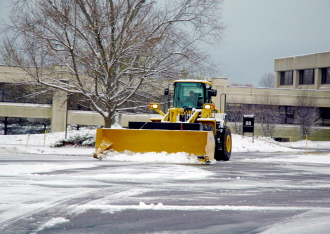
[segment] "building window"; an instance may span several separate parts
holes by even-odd
[[[300,70],[299,83],[301,85],[309,85],[314,84],[314,69],[307,69],[305,70]]]
[[[293,107],[291,106],[287,106],[286,109],[286,114],[291,115],[293,114]]]
[[[284,71],[280,73],[280,85],[293,85],[293,71]]]
[[[330,68],[323,68],[322,71],[322,79],[321,83],[324,84],[330,84]]]

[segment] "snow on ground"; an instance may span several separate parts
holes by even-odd
[[[59,224],[70,222],[71,221],[62,217],[57,217],[59,218],[53,218],[44,224],[39,227],[36,231],[37,232],[43,230],[47,228],[51,228],[54,227]]]
[[[164,205],[161,203],[156,204],[156,205],[152,203],[148,205],[140,201],[139,205],[90,205],[88,204],[76,206],[77,205],[73,205],[69,208],[72,210],[72,213],[78,214],[86,212],[87,210],[96,209],[111,213],[118,212],[126,210],[159,210],[168,211],[172,210],[189,211],[271,211],[292,210],[299,210],[306,211],[311,209],[311,207],[303,207],[271,206],[247,206],[225,205],[207,205],[205,206],[201,205],[197,206],[193,205],[189,206],[173,205]],[[326,211],[329,213],[329,209],[323,209]]]
[[[175,153],[168,153],[164,152],[158,153],[153,152],[143,153],[133,153],[128,151],[128,152],[119,153],[117,152],[109,152],[104,155],[104,157],[102,154],[102,160],[121,161],[139,162],[150,163],[166,163],[187,164],[205,164],[202,162],[198,161],[197,157],[183,152]]]
[[[191,164],[203,164],[203,162],[198,161],[196,157],[182,152],[169,154],[164,152],[160,153],[150,152],[152,153],[136,153],[126,152],[122,153],[114,152],[109,152],[102,156],[102,160],[121,161],[141,162],[152,163],[168,163]],[[279,143],[269,138],[253,139],[250,137],[241,137],[243,136],[233,134],[233,147],[232,152],[246,152],[250,151],[254,152],[258,151],[263,152],[293,152],[298,151],[289,147],[280,145]]]
[[[270,157],[251,159],[242,159],[245,161],[251,161],[255,162],[259,161],[266,162],[266,161],[271,162],[277,162],[296,163],[309,163],[326,164],[330,164],[330,154],[305,154],[305,152],[300,153],[302,154],[289,155],[274,157]]]
[[[169,165],[165,168],[149,168],[138,174],[133,168],[111,168],[111,174],[106,169],[103,173],[96,175],[86,174],[76,175],[67,179],[66,174],[64,178],[37,174],[50,171],[94,167],[95,165],[90,163],[86,164],[77,161],[77,163],[45,164],[7,164],[0,167],[0,177],[16,176],[28,181],[30,188],[23,186],[13,186],[13,181],[5,181],[4,187],[9,188],[2,191],[2,197],[3,202],[0,214],[0,219],[7,220],[30,212],[38,206],[45,207],[44,196],[50,197],[49,206],[60,196],[64,200],[72,195],[66,195],[66,190],[49,190],[46,186],[55,185],[67,186],[75,189],[75,184],[93,184],[98,177],[104,179],[110,178],[119,181],[144,181],[151,178],[155,181],[161,179],[169,182],[173,178],[180,180],[185,179],[189,180],[212,176],[212,172],[204,170],[198,167],[188,167],[180,165]],[[108,200],[112,199],[116,196],[127,196],[131,193],[143,194],[145,191],[138,188],[133,188],[127,191],[113,195],[81,205],[71,207],[72,212],[80,213],[90,209],[99,209],[105,212],[116,212],[126,210],[176,210],[211,211],[234,210],[242,211],[257,210],[263,211],[272,210],[304,210],[308,212],[296,216],[291,220],[269,226],[263,233],[289,233],[296,232],[299,226],[301,233],[311,233],[315,230],[315,226],[308,226],[307,220],[315,221],[319,225],[317,230],[324,234],[328,229],[328,218],[330,213],[329,209],[318,209],[318,207],[256,206],[232,206],[228,205],[220,206],[177,206],[160,203],[156,204],[140,202],[139,204],[127,205],[121,205],[109,204]],[[277,154],[270,154],[255,159],[251,158],[241,160],[250,160],[256,162],[260,161],[296,163],[315,163],[330,164],[330,154],[306,154],[306,143],[308,148],[330,149],[330,142],[319,142],[303,141],[283,143],[276,142],[269,138],[259,138],[243,137],[239,135],[233,135],[233,152],[281,152]],[[95,150],[91,147],[79,147],[69,146],[57,148],[49,147],[56,142],[65,138],[65,132],[53,133],[29,135],[0,135],[0,154],[11,154],[11,160],[19,159],[30,156],[19,154],[24,153],[38,154],[42,158],[44,154],[86,155],[92,155]],[[120,153],[111,152],[104,160],[145,162],[152,163],[159,163],[194,164],[198,163],[196,159],[184,153],[170,154],[164,153],[148,153],[144,154]],[[38,227],[36,232],[71,221],[64,217],[54,217]],[[236,180],[241,182],[229,183],[236,188],[243,186],[253,186],[257,187],[268,186],[274,186],[274,184],[265,185],[260,182],[248,183],[237,176]],[[78,131],[69,131],[68,136],[91,134],[95,133],[95,130],[82,130]],[[222,188],[230,189],[229,184],[221,183]],[[78,185],[76,193],[83,193]],[[328,168],[324,168],[324,173],[328,174]],[[65,161],[67,157],[60,157]],[[32,207],[26,204],[33,204]],[[20,194],[19,199],[16,194]],[[37,200],[42,201],[37,204]],[[320,168],[317,169],[320,174]],[[43,187],[39,185],[48,185]]]
[[[281,144],[270,138],[263,137],[261,138],[255,138],[233,134],[232,137],[233,147],[232,151],[235,152],[248,152],[252,151],[256,152],[277,152],[284,151],[282,152],[296,151],[296,149],[293,149],[287,146],[282,146]]]
[[[23,135],[0,135],[0,140],[1,144],[0,149],[0,153],[11,153],[18,154],[22,153],[45,154],[87,155],[92,155],[96,150],[92,147],[77,147],[73,146],[57,147],[50,147],[57,141],[65,139],[65,132],[59,132],[57,133]],[[292,158],[293,157],[279,158],[269,158],[264,160],[281,160],[294,162],[307,162],[310,160],[310,156],[304,154],[306,147],[311,149],[313,148],[330,149],[330,142],[324,142],[320,141],[316,142],[308,141],[289,142],[281,143],[277,142],[270,138],[265,138],[261,137],[255,138],[232,134],[233,144],[232,152],[290,152],[301,153],[301,156]],[[196,164],[201,163],[194,157],[182,152],[171,154],[165,152],[157,153],[153,152],[147,153],[136,153],[126,152],[120,153],[114,152],[110,152],[103,156],[102,160],[121,161],[143,162],[152,163],[166,163],[189,164]],[[76,135],[95,134],[95,130],[81,130],[79,131],[68,131],[67,137],[71,137]],[[317,155],[319,156],[314,156],[313,162],[330,163],[329,157]]]
[[[60,147],[52,148],[51,145],[60,140],[65,139],[65,132],[58,132],[54,133],[39,134],[23,135],[0,135],[0,143],[1,141],[0,149],[0,153],[23,153],[46,154],[70,154],[75,155],[84,154],[82,155],[88,154],[93,155],[91,154],[95,151],[94,148],[88,147],[76,147],[72,146]],[[90,133],[95,135],[95,130],[82,130],[78,131],[70,131],[67,133],[67,137],[71,137],[77,135],[84,135]]]
[[[320,233],[329,233],[329,209],[314,209],[316,210],[311,210],[295,216],[294,217],[283,222],[275,223],[277,224],[270,225],[266,231],[260,232],[260,234],[271,234],[275,233],[280,234],[288,234],[297,233],[301,234]]]
[[[292,142],[285,142],[281,143],[281,145],[289,147],[293,147],[298,148],[298,147],[302,148],[319,149],[330,149],[330,142],[328,141],[320,141],[300,140],[302,141]]]

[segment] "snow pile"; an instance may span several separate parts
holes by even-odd
[[[139,205],[117,205],[103,204],[105,205],[96,204],[90,205],[92,204],[74,205],[70,206],[70,210],[72,210],[72,213],[77,213],[75,214],[83,213],[89,210],[101,210],[104,212],[114,213],[115,212],[120,212],[126,210],[160,210],[165,211],[163,210],[171,211],[175,210],[184,211],[282,211],[295,210],[293,211],[301,210],[303,211],[312,209],[311,207],[291,206],[290,207],[286,206],[243,206],[236,205],[238,206],[232,205],[164,205],[163,203],[159,203],[156,205],[152,203],[148,205],[140,200]]]
[[[133,153],[129,151],[126,151],[122,153],[120,153],[113,151],[109,151],[100,156],[102,160],[119,161],[141,162],[146,163],[164,163],[187,164],[206,164],[204,163],[199,161],[196,156],[188,154],[188,153],[181,152],[177,153],[168,153],[164,152],[158,153],[154,152],[142,153]]]
[[[57,217],[59,218],[53,218],[44,224],[39,227],[36,231],[38,232],[47,228],[51,228],[56,227],[56,226],[61,224],[64,223],[70,222],[71,221],[67,219],[62,217]]]
[[[164,205],[161,203],[157,203],[159,204],[155,205],[152,203],[149,205],[145,204],[144,202],[140,202],[139,205],[140,208],[145,209],[154,209],[159,210],[164,209]]]

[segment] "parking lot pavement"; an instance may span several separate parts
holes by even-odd
[[[234,153],[230,162],[220,162],[210,165],[180,164],[150,164],[134,162],[99,161],[90,157],[59,155],[0,155],[1,195],[0,212],[0,233],[328,233],[330,212],[329,182],[330,176],[328,154],[283,153],[279,152],[270,153],[251,152],[247,153]]]

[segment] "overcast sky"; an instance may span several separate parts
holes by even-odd
[[[229,83],[252,84],[257,87],[262,74],[274,71],[274,59],[276,58],[330,51],[330,0],[225,0],[223,7],[223,20],[226,24],[230,25],[225,32],[226,35],[223,43],[220,48],[213,48],[210,50],[214,55],[214,59],[221,64],[223,75],[229,78]],[[9,0],[0,0],[0,17],[4,19],[9,10],[6,6]]]
[[[330,0],[225,0],[223,7],[223,18],[226,23],[231,25],[226,31],[226,37],[224,43],[221,48],[216,50],[216,59],[222,63],[223,71],[223,75],[227,76],[230,84],[234,83],[258,85],[259,81],[263,74],[274,71],[274,59],[284,57],[330,51]]]

